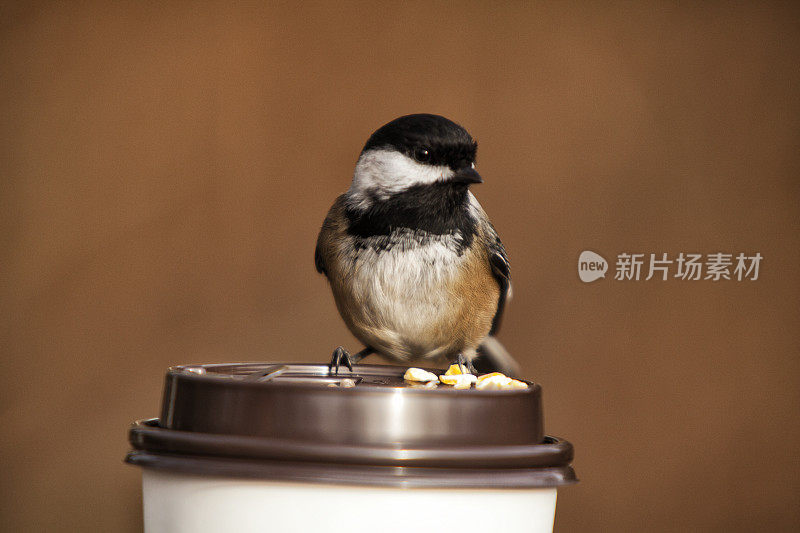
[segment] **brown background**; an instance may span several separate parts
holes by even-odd
[[[799,411],[800,115],[800,9],[790,3],[692,7],[689,3],[553,4],[425,3],[239,6],[186,3],[24,3],[2,5],[0,278],[1,346],[0,526],[5,531],[136,531],[140,529],[139,471],[122,463],[129,421],[158,414],[163,371],[176,363],[276,359],[323,362],[337,343],[358,348],[338,317],[324,279],[313,270],[312,254],[317,230],[333,198],[347,188],[355,159],[370,131],[398,115],[414,112],[442,113],[466,126],[480,140],[479,169],[487,182],[474,190],[501,233],[511,257],[515,291],[500,338],[522,362],[526,376],[544,384],[548,431],[573,441],[581,484],[560,493],[556,531],[793,531],[800,528]],[[575,262],[583,249],[593,249],[613,262],[619,252],[760,252],[764,257],[758,281],[578,281]]]

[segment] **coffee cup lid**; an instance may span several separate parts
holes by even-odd
[[[334,376],[326,365],[287,363],[230,363],[177,366],[167,370],[161,418],[136,421],[128,433],[133,449],[125,460],[135,465],[189,473],[390,486],[447,487],[539,487],[563,485],[577,481],[570,463],[574,454],[570,442],[543,433],[541,386],[530,382],[524,390],[457,390],[444,384],[431,388],[403,380],[406,367],[382,365],[356,365],[353,371],[343,368]]]

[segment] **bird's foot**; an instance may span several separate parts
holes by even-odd
[[[469,373],[476,375],[479,374],[473,365],[471,359],[466,358],[463,353],[459,353],[456,361],[459,367],[465,367]]]
[[[341,346],[338,346],[333,352],[329,366],[329,372],[334,373],[338,375],[340,366],[342,363],[353,373],[353,365],[357,363],[366,356],[375,353],[373,349],[368,347],[354,355],[351,354]]]
[[[351,354],[341,346],[339,346],[333,351],[330,363],[329,364],[329,372],[334,373],[338,375],[340,366],[343,363],[352,373],[353,369],[353,362],[351,359]]]

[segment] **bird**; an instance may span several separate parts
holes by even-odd
[[[338,311],[349,330],[365,347],[353,355],[340,345],[332,354],[328,371],[338,373],[342,363],[349,368],[373,352],[393,362],[442,361],[455,362],[476,374],[476,364],[487,371],[498,370],[512,376],[520,373],[516,361],[495,338],[511,293],[510,265],[504,246],[486,214],[469,188],[484,181],[476,169],[477,143],[464,127],[442,116],[433,114],[414,114],[398,117],[375,130],[365,143],[357,160],[350,188],[335,200],[320,229],[315,250],[315,269],[327,277]]]

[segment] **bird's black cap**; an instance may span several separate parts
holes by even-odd
[[[362,151],[381,148],[392,148],[411,157],[424,164],[437,165],[445,165],[455,170],[469,167],[475,160],[477,144],[467,131],[460,125],[442,116],[431,114],[413,114],[400,117],[384,125],[373,133],[366,143]]]

